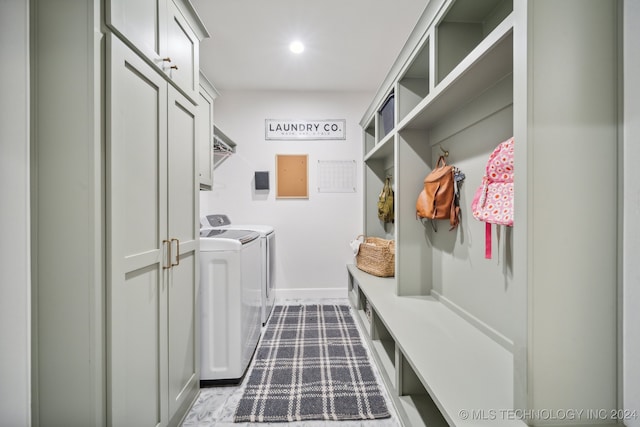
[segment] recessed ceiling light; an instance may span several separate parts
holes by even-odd
[[[304,51],[304,47],[303,43],[297,40],[290,43],[289,48],[293,53],[299,54],[303,52]]]

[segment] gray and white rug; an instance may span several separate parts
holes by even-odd
[[[309,420],[360,420],[386,418],[390,415],[369,359],[353,319],[348,305],[288,305],[275,307],[255,356],[254,366],[236,410],[234,422],[285,422]]]

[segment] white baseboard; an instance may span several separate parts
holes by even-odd
[[[275,296],[276,302],[288,300],[327,299],[348,299],[348,291],[346,286],[338,288],[303,288],[275,289]]]

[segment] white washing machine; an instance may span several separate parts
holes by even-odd
[[[275,230],[273,226],[267,225],[241,225],[231,224],[227,215],[219,214],[213,214],[202,217],[200,221],[201,227],[206,228],[210,227],[220,229],[240,229],[251,230],[259,233],[261,238],[262,258],[261,262],[262,268],[262,284],[261,288],[262,296],[262,312],[261,317],[263,326],[266,323],[273,309],[275,298]]]
[[[240,382],[245,373],[257,345],[261,333],[262,291],[261,266],[262,258],[261,241],[259,233],[249,230],[200,229],[201,338],[201,386],[206,386],[236,383]]]

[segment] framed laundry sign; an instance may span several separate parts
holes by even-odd
[[[297,198],[308,199],[308,155],[276,154],[276,198]]]
[[[340,119],[306,120],[303,119],[265,119],[265,140],[346,140],[346,119]]]

